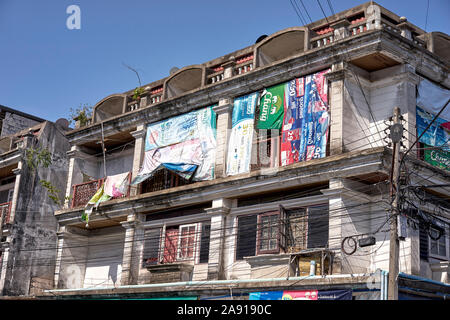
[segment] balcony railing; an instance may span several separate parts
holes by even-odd
[[[72,208],[83,206],[85,206],[98,190],[106,180],[105,178],[100,179],[78,184],[72,186],[73,190],[72,204]],[[122,196],[122,198],[129,197],[131,188],[129,184],[126,194]],[[131,181],[131,172],[128,177],[128,183],[132,182]]]
[[[85,206],[100,187],[105,179],[98,179],[100,180],[95,180],[79,184],[74,185],[72,186],[73,190],[72,197],[72,208],[83,206]]]
[[[141,183],[141,193],[146,193],[163,190],[176,187],[185,185],[191,183],[191,181],[187,180],[176,174],[170,171],[165,169],[161,169],[156,172],[153,177]]]
[[[10,216],[11,212],[11,202],[8,202],[0,204],[0,214],[3,219],[2,223],[3,225],[9,223]]]

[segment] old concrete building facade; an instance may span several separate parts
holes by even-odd
[[[0,158],[0,208],[1,212],[0,221],[1,254],[0,259],[0,296],[32,296],[45,289],[51,289],[54,271],[57,222],[54,216],[54,211],[62,207],[55,202],[64,198],[64,188],[67,178],[68,168],[66,153],[70,146],[65,136],[67,120],[62,120],[54,123],[2,106],[5,116],[2,123],[2,136],[0,140],[1,153]],[[39,163],[34,169],[28,162],[44,149],[49,153],[51,162],[47,167]],[[48,182],[53,189],[47,189],[42,186],[42,181]],[[48,195],[56,196],[55,201]]]
[[[144,92],[136,99],[133,91],[110,95],[96,104],[90,124],[66,133],[69,144],[65,208],[54,212],[58,225],[53,290],[44,290],[41,298],[100,297],[184,297],[205,298],[224,295],[244,298],[255,292],[318,292],[334,290],[350,290],[352,299],[386,299],[389,262],[389,215],[392,210],[390,183],[392,166],[392,150],[386,130],[392,122],[393,109],[399,107],[404,129],[403,152],[412,146],[417,137],[416,113],[417,91],[421,81],[428,81],[444,93],[450,88],[449,67],[449,36],[441,33],[427,33],[409,22],[375,3],[370,2],[301,27],[292,27],[260,39],[253,45],[202,64],[189,66],[172,72],[168,77],[143,86]],[[448,170],[427,163],[414,148],[406,158],[402,173],[406,178],[402,217],[404,231],[400,242],[399,287],[403,296],[441,298],[449,295],[449,237]],[[276,131],[256,129],[251,142],[252,151],[248,168],[230,173],[235,108],[242,97],[257,95],[255,116],[264,109],[262,97],[276,85],[290,83],[298,87],[315,79],[325,79],[316,82],[319,105],[326,110],[328,122],[320,155],[288,163],[283,153],[285,123]],[[126,175],[128,183],[140,177],[147,164],[149,147],[157,138],[148,129],[205,110],[214,123],[214,141],[211,177],[197,180],[175,173],[168,166],[160,167],[145,181],[130,185],[124,194],[100,203],[90,216],[88,224],[82,219],[87,203],[110,177]],[[365,247],[358,244],[359,239],[373,237],[373,245]],[[441,230],[439,238],[432,235],[433,226]]]

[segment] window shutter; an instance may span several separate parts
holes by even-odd
[[[238,232],[237,237],[236,256],[236,260],[242,260],[246,256],[254,256],[256,252],[256,247],[257,225],[257,215],[253,215],[249,216],[242,216],[238,218]]]
[[[327,203],[327,205],[311,207],[308,208],[308,248],[323,248],[327,247],[328,242],[329,230],[329,208]]]
[[[427,225],[422,221],[419,221],[419,239],[420,255],[420,259],[424,260],[428,260],[428,256],[429,252],[428,253],[429,243],[428,229]]]
[[[202,227],[201,237],[200,246],[200,250],[199,263],[207,263],[209,259],[209,255],[210,237],[210,232],[211,226],[208,224],[203,224]]]
[[[143,265],[150,265],[157,264],[159,259],[160,241],[161,232],[161,228],[151,229],[145,230],[144,237],[143,261]]]

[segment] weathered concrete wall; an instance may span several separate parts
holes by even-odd
[[[19,115],[8,112],[5,113],[5,118],[2,122],[1,127],[1,132],[0,137],[11,135],[18,132],[22,130],[33,126],[39,123],[39,122]]]
[[[106,228],[95,230],[89,232],[88,248],[84,276],[83,287],[86,288],[97,286],[118,286],[120,283],[122,269],[123,251],[125,235],[125,229],[120,226],[118,227]]]
[[[49,284],[54,276],[57,238],[56,233],[58,225],[53,212],[61,208],[48,197],[47,189],[41,186],[40,180],[50,181],[55,188],[59,190],[59,198],[63,203],[64,191],[68,170],[66,155],[69,145],[65,137],[54,124],[47,122],[43,128],[39,140],[34,142],[35,147],[47,148],[52,153],[52,165],[48,168],[40,167],[35,171],[31,169],[23,161],[20,184],[18,188],[17,206],[15,211],[10,235],[7,240],[10,244],[10,252],[7,264],[7,269],[3,291],[3,295],[21,295],[28,294],[36,286],[31,279],[38,279],[39,287],[45,283]]]

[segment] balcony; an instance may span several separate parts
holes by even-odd
[[[185,185],[192,183],[190,180],[187,180],[176,174],[166,169],[161,169],[156,172],[153,177],[141,183],[141,193],[148,193],[167,189]]]
[[[11,202],[8,202],[0,204],[0,214],[2,218],[2,225],[9,223],[10,216],[11,212]]]
[[[73,190],[72,195],[72,200],[71,207],[74,208],[85,206],[107,179],[103,178],[102,179],[94,180],[78,184],[72,186]],[[129,197],[131,188],[129,184],[128,186],[127,193],[121,198]],[[131,173],[128,178],[128,183],[132,182],[131,181]],[[115,197],[118,198],[120,197]]]

